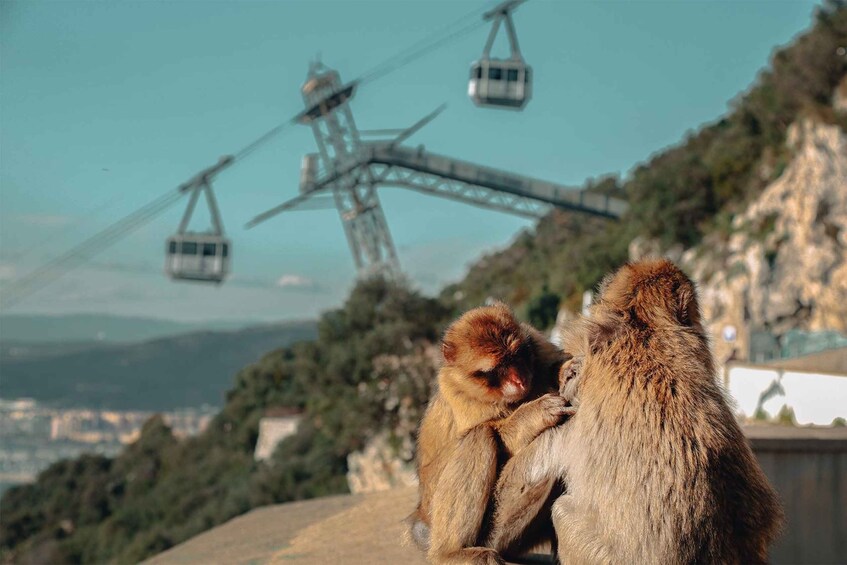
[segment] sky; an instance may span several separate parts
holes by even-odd
[[[265,321],[308,318],[343,302],[357,276],[336,210],[292,212],[245,231],[246,221],[297,194],[301,155],[317,150],[309,128],[291,128],[216,179],[214,186],[233,248],[233,277],[219,287],[169,281],[163,273],[164,241],[178,226],[185,201],[82,266],[12,307],[2,306],[3,287],[233,152],[302,109],[300,91],[310,61],[318,57],[347,81],[490,2],[394,0],[298,1],[0,1],[0,313],[60,314],[86,312],[165,318],[183,321],[226,320]],[[489,29],[483,27],[359,90],[350,105],[359,129],[405,128],[444,102],[448,109],[406,143],[446,155],[570,186],[610,173],[623,175],[661,149],[681,141],[687,133],[725,113],[734,97],[748,88],[773,51],[809,26],[817,3],[804,1],[558,1],[532,0],[514,14],[522,53],[534,70],[534,96],[522,113],[476,108],[466,96],[469,64],[480,55]],[[379,193],[404,273],[424,292],[431,293],[461,278],[476,257],[503,247],[533,221],[387,186]],[[506,41],[498,41],[493,54],[504,54]],[[193,227],[204,229],[202,213]]]

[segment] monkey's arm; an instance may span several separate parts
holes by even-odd
[[[479,546],[483,522],[495,484],[497,469],[497,442],[489,426],[479,426],[472,429],[460,439],[451,454],[436,484],[431,503],[431,518],[429,560],[435,563],[503,563],[494,550]]]
[[[557,481],[565,477],[564,461],[566,457],[565,444],[572,428],[569,422],[545,431],[507,462],[500,473],[495,490],[495,500],[496,510],[491,531],[487,545],[501,552],[507,552],[519,543],[530,525],[547,502],[551,492]]]
[[[578,406],[578,392],[580,381],[582,367],[584,360],[584,356],[576,356],[564,362],[559,371],[559,394],[574,406]]]
[[[525,447],[540,434],[545,430],[554,426],[562,421],[564,417],[575,414],[575,409],[567,405],[567,400],[558,394],[547,394],[536,399],[521,405],[510,415],[500,420],[496,420],[492,423],[509,455],[513,455]]]

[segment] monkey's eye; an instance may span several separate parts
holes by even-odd
[[[535,353],[532,347],[528,344],[524,343],[516,352],[516,357],[520,359],[533,359]]]
[[[480,370],[474,371],[473,376],[479,378],[483,379],[487,379],[494,375],[495,369],[490,369],[492,370],[484,371]]]

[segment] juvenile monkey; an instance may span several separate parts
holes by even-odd
[[[717,380],[708,341],[701,323],[694,285],[675,265],[665,260],[649,260],[626,265],[602,283],[599,301],[588,316],[565,339],[564,350],[584,357],[580,371],[578,412],[568,422],[545,432],[504,465],[497,487],[499,535],[508,537],[511,516],[518,516],[535,502],[523,495],[536,485],[556,476],[567,481],[567,493],[553,504],[552,517],[558,540],[559,559],[564,563],[765,563],[769,546],[778,535],[783,517],[778,499],[756,461],[725,400]]]
[[[444,363],[438,375],[438,390],[430,401],[419,431],[417,455],[420,497],[418,507],[409,519],[412,537],[427,553],[431,561],[441,563],[503,563],[495,549],[480,546],[485,536],[483,525],[488,515],[499,465],[506,458],[519,451],[544,430],[558,423],[570,410],[560,396],[548,393],[556,389],[556,375],[565,355],[533,328],[519,323],[506,305],[497,304],[468,311],[446,330],[442,345]]]
[[[514,462],[510,461],[506,463],[495,488],[495,511],[488,529],[489,533],[485,545],[505,555],[518,555],[539,542],[546,541],[552,542],[554,553],[557,547],[557,541],[554,534],[545,526],[551,519],[551,499],[562,495],[566,486],[562,478],[553,473],[530,484],[522,482],[526,458],[539,456],[532,441],[529,447],[533,455],[525,455]],[[579,356],[575,357],[571,357],[561,365],[558,377],[559,395],[572,408],[571,415],[579,404],[579,388],[583,358]]]

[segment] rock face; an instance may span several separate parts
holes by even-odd
[[[384,411],[384,429],[375,434],[362,450],[348,454],[347,483],[353,494],[377,492],[401,486],[417,485],[417,476],[414,464],[414,437],[428,400],[435,386],[440,356],[439,348],[431,344],[403,355],[385,355],[374,360],[373,385],[365,388],[359,392],[381,400]]]
[[[847,77],[844,77],[839,84],[833,95],[832,107],[838,112],[847,113]]]
[[[701,245],[689,250],[673,249],[664,254],[680,263],[698,281],[704,318],[712,335],[716,356],[720,363],[734,353],[736,358],[747,358],[751,330],[766,330],[779,337],[792,329],[813,331],[828,330],[847,331],[847,136],[839,127],[804,119],[789,128],[787,143],[793,157],[781,176],[769,185],[744,213],[734,217],[730,234],[711,234]],[[632,259],[657,252],[649,242],[634,241],[629,250]],[[731,344],[722,336],[731,326],[738,334]]]
[[[391,446],[386,434],[380,434],[370,441],[363,450],[348,454],[348,467],[347,480],[351,493],[356,494],[378,492],[398,487],[417,485],[417,475],[411,461],[406,460],[397,454],[397,449]]]

